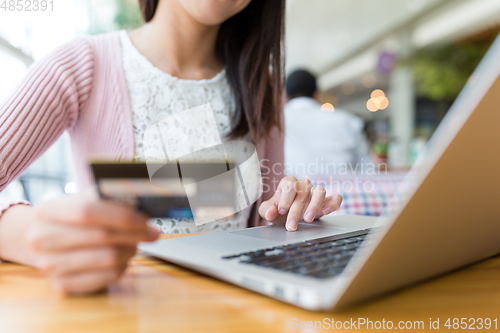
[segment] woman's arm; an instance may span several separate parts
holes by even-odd
[[[147,217],[130,207],[115,204],[97,199],[95,193],[89,192],[76,196],[67,196],[47,202],[36,208],[24,205],[12,205],[13,201],[0,200],[0,251],[0,258],[37,267],[47,274],[57,289],[65,293],[78,294],[101,290],[121,276],[130,257],[134,255],[138,242],[155,240],[158,236],[157,230],[146,225]],[[73,126],[90,97],[94,67],[94,59],[92,47],[83,39],[78,39],[57,50],[31,68],[27,77],[0,109],[0,190],[16,177],[57,139],[63,131]]]
[[[94,66],[94,58],[92,49],[89,43],[83,38],[78,38],[56,50],[30,68],[26,77],[0,108],[0,191],[19,175],[50,146],[54,143],[61,134],[75,124],[81,110],[90,96]]]
[[[90,95],[94,65],[94,58],[92,49],[89,43],[81,37],[57,49],[31,67],[23,80],[4,103],[0,105],[0,191],[4,189],[11,181],[17,177],[52,144],[67,129],[72,127]],[[30,261],[19,248],[21,244],[21,239],[33,218],[33,208],[24,205],[11,207],[19,202],[5,197],[0,197],[0,257],[30,265]]]

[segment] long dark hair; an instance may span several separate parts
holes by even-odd
[[[226,74],[230,85],[236,98],[240,116],[229,137],[234,139],[245,135],[250,132],[253,139],[257,142],[261,138],[268,135],[275,126],[281,131],[280,115],[284,77],[282,51],[283,45],[285,0],[252,0],[244,10],[222,23],[216,43],[216,51],[218,59],[226,66]],[[143,17],[146,22],[150,21],[154,16],[159,0],[139,0]]]

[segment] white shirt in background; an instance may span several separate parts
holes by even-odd
[[[285,166],[286,172],[300,178],[307,176],[333,176],[345,173],[346,168],[351,172],[361,172],[361,166],[370,162],[368,143],[363,132],[364,121],[352,113],[336,108],[333,112],[321,111],[321,105],[313,99],[308,97],[299,97],[291,100],[285,105]]]

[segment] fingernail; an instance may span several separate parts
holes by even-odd
[[[327,207],[323,210],[323,214],[326,215],[327,215],[333,212],[333,209],[331,207]]]
[[[279,214],[282,215],[286,214],[287,212],[287,210],[282,208],[280,209],[279,210]]]
[[[272,208],[270,208],[266,211],[265,216],[266,220],[269,220],[267,221],[271,220],[269,216],[269,212],[270,212]]]
[[[315,212],[309,211],[305,214],[304,219],[308,222],[312,222],[314,218],[315,214],[313,213]]]
[[[286,227],[288,231],[296,231],[298,226],[298,222],[294,221],[295,220],[291,220],[286,223]]]

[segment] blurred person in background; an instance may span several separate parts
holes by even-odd
[[[0,258],[37,267],[45,271],[59,290],[71,294],[87,293],[101,290],[121,276],[135,252],[137,242],[157,240],[158,230],[146,224],[148,217],[129,207],[98,199],[92,189],[93,182],[86,157],[90,155],[105,155],[112,161],[131,161],[144,162],[143,136],[146,129],[165,117],[207,103],[212,105],[220,134],[225,140],[242,139],[254,141],[263,167],[271,171],[264,175],[264,194],[252,208],[239,216],[233,227],[255,226],[269,221],[285,223],[287,230],[296,231],[299,220],[310,222],[339,208],[342,198],[337,194],[327,197],[324,187],[312,188],[310,180],[283,176],[282,93],[283,86],[281,49],[284,23],[284,0],[238,0],[230,1],[208,0],[141,0],[140,5],[146,24],[131,32],[123,31],[87,37],[80,37],[59,48],[31,67],[25,79],[0,108],[0,191],[17,177],[67,129],[71,136],[75,168],[81,188],[88,189],[79,194],[52,200],[36,207],[0,197]],[[203,132],[203,128],[180,128],[174,130],[194,133]]]
[[[364,122],[361,118],[347,111],[336,108],[322,110],[322,105],[318,102],[319,98],[315,76],[305,70],[296,70],[287,77],[286,84],[286,94],[289,101],[285,106],[285,154],[286,172],[297,177],[314,176],[333,176],[340,173],[351,172],[360,172],[362,165],[370,162],[369,145],[363,132]]]

